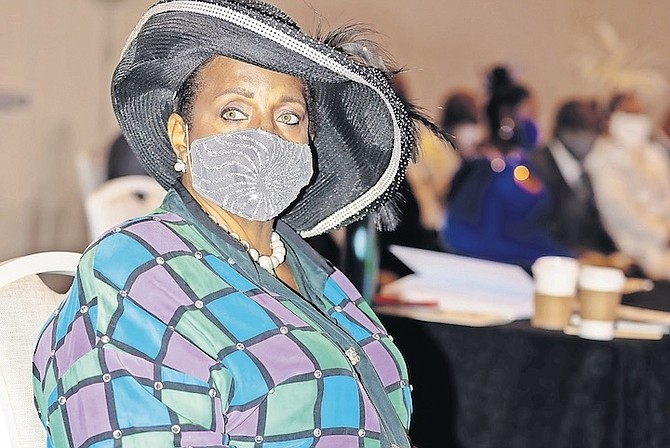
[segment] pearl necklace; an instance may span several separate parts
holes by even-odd
[[[248,241],[241,239],[240,235],[231,231],[226,224],[220,224],[213,215],[209,215],[212,220],[218,225],[231,237],[240,243],[254,262],[270,273],[274,275],[274,270],[285,261],[286,253],[286,249],[284,244],[280,237],[276,232],[272,232],[270,245],[272,249],[272,255],[261,255],[256,249],[252,247]]]

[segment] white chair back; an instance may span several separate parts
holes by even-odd
[[[33,448],[46,446],[46,433],[38,417],[34,405],[32,379],[32,357],[37,337],[45,322],[64,298],[64,294],[59,294],[48,288],[36,274],[47,273],[73,276],[81,254],[70,252],[42,252],[13,259],[0,264],[0,314],[2,321],[0,325],[0,446],[12,448]]]
[[[81,198],[84,199],[100,185],[106,180],[106,154],[87,151],[80,151],[75,156],[75,166]]]
[[[166,192],[154,179],[147,175],[128,175],[106,181],[85,198],[85,212],[88,226],[89,236],[91,241],[112,227],[130,218],[143,215],[153,210],[161,204]]]

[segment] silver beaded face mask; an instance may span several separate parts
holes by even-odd
[[[258,129],[248,129],[240,131],[214,135],[192,141],[190,152],[190,162],[194,188],[199,194],[217,204],[225,210],[252,221],[267,221],[277,216],[289,206],[297,197],[300,191],[307,185],[313,174],[311,149],[309,145],[286,141],[274,134]]]

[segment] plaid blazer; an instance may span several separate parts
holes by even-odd
[[[162,206],[150,215],[125,222],[102,236],[85,251],[67,298],[47,322],[38,341],[33,363],[35,399],[39,414],[47,429],[49,447],[275,447],[409,447],[406,434],[411,412],[410,389],[405,362],[372,310],[342,273],[336,270],[281,221],[276,227],[287,247],[287,258],[300,289],[299,295],[254,263],[241,246],[213,223],[182,187],[169,192]]]

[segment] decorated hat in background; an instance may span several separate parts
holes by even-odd
[[[281,217],[304,237],[318,235],[355,221],[372,211],[378,211],[380,226],[394,227],[394,195],[416,150],[415,119],[433,127],[430,122],[397,97],[389,81],[393,72],[387,68],[372,42],[365,38],[358,27],[344,27],[321,38],[314,38],[302,32],[288,16],[274,6],[254,0],[162,0],[146,12],[130,35],[112,79],[112,100],[115,113],[129,144],[152,176],[167,190],[180,176],[173,168],[176,158],[169,141],[166,126],[169,115],[173,112],[176,92],[195,69],[214,55],[221,55],[303,79],[311,90],[310,118],[314,135],[312,143],[315,153],[316,173],[310,184]]]

